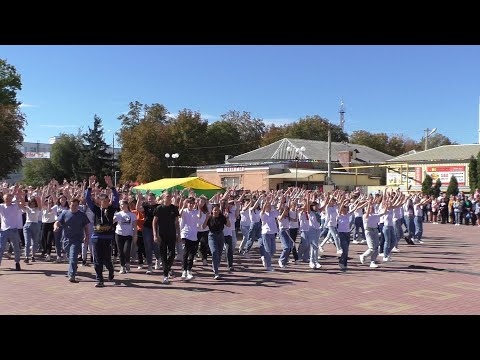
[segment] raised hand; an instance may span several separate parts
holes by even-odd
[[[96,181],[96,177],[97,176],[93,175],[89,177],[89,186],[93,188],[95,185]]]

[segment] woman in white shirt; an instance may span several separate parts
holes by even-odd
[[[32,198],[25,207],[23,211],[26,213],[26,221],[23,227],[23,231],[26,244],[25,245],[25,263],[29,263],[30,253],[31,251],[31,261],[35,263],[35,254],[39,247],[40,233],[40,228],[41,226],[39,222],[41,218],[41,206],[39,206],[40,198]]]
[[[127,199],[120,202],[121,211],[114,214],[113,221],[117,223],[115,230],[115,239],[119,252],[121,269],[118,273],[123,274],[130,272],[130,263],[131,245],[134,238],[136,242],[137,232],[136,221],[137,219],[135,214],[130,211]]]

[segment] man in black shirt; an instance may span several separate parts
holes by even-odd
[[[153,263],[152,250],[155,254],[156,260],[155,267],[156,271],[160,269],[160,253],[158,244],[153,242],[153,231],[152,227],[155,209],[156,209],[158,205],[156,202],[155,195],[151,193],[147,195],[147,202],[143,202],[143,197],[141,192],[138,192],[137,208],[136,206],[137,212],[143,212],[144,214],[143,237],[143,241],[145,249],[145,253],[146,261],[148,266],[146,274],[151,274],[153,270],[152,263]]]
[[[154,212],[153,227],[153,233],[154,241],[160,245],[160,253],[163,264],[163,268],[164,278],[163,283],[166,284],[169,282],[169,275],[172,276],[171,270],[176,254],[176,241],[180,241],[180,234],[178,218],[179,214],[178,207],[172,204],[172,197],[170,193],[163,193],[163,204],[156,207]]]

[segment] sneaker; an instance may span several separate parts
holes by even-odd
[[[187,280],[189,280],[193,279],[194,276],[193,275],[191,271],[187,271]]]
[[[281,268],[285,268],[285,266],[280,259],[279,261],[278,259],[278,263],[280,267]]]
[[[360,243],[362,244],[366,244],[367,242],[365,239],[363,241],[362,239]]]
[[[315,269],[317,269],[321,268],[321,264],[317,262],[315,264]]]
[[[81,266],[86,266],[86,260],[83,260],[81,264]]]
[[[139,264],[137,268],[139,270],[140,270],[144,268],[144,265],[143,264]]]
[[[215,281],[216,280],[220,279],[220,275],[219,274],[215,274],[214,277]]]
[[[31,262],[35,262],[36,260],[34,256],[31,257]]]
[[[392,250],[392,252],[400,252],[400,250],[396,247],[395,246]]]
[[[343,271],[345,271],[347,268],[344,264],[340,263],[339,264],[339,268]]]
[[[30,260],[29,259],[27,256],[24,260],[25,263],[28,264]]]
[[[379,253],[378,255],[379,257],[383,257],[384,255],[384,253]]]
[[[96,287],[104,287],[104,285],[103,281],[98,281],[95,286]]]
[[[323,247],[321,246],[319,246],[318,249],[318,251],[323,253],[325,251]]]
[[[343,254],[343,250],[341,249],[340,249],[336,251],[337,255],[342,255]]]
[[[46,261],[51,261],[51,256],[50,255],[46,255],[45,260]]]
[[[356,240],[353,240],[352,243],[355,244],[361,244],[361,242]]]
[[[378,268],[379,267],[375,262],[371,262],[370,264],[370,268]]]
[[[235,271],[234,267],[229,267],[229,272],[234,272]]]
[[[315,269],[315,263],[311,262],[310,261],[309,266],[310,268]]]
[[[123,266],[121,266],[121,268],[119,272],[119,274],[125,274],[126,272],[126,268]]]
[[[276,270],[274,268],[270,266],[271,267],[267,267],[266,270],[268,272],[273,272]]]
[[[187,276],[187,272],[185,269],[182,273],[181,278],[183,281]]]
[[[205,266],[209,265],[208,264],[207,259],[203,259],[202,261],[202,265]]]
[[[363,261],[365,260],[363,255],[360,255],[359,257],[361,264],[362,264],[366,263]]]
[[[266,267],[265,259],[264,256],[261,256],[262,265],[265,267]]]
[[[111,281],[114,279],[114,273],[112,272],[113,273],[109,273],[108,280]]]
[[[146,274],[148,275],[152,274],[153,270],[152,266],[150,264],[147,269]]]
[[[389,257],[387,256],[388,257],[383,257],[383,262],[386,262],[391,261]]]
[[[16,262],[18,263],[15,263],[15,270],[17,271],[21,271],[20,263]]]
[[[163,284],[169,284],[169,278],[168,277],[164,277],[163,280]]]
[[[160,270],[161,268],[161,263],[162,265],[161,261],[157,260],[155,262],[155,270]]]
[[[131,267],[130,263],[126,263],[125,269],[127,273],[129,273],[131,268]]]
[[[61,256],[57,256],[56,261],[56,263],[60,263],[63,262],[63,257]]]
[[[70,276],[68,279],[69,282],[73,283],[77,283],[80,282],[75,279],[75,276]]]
[[[169,274],[169,278],[175,278],[175,274],[172,269],[171,271],[170,269]]]

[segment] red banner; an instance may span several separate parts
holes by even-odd
[[[436,179],[440,179],[443,185],[448,185],[452,176],[455,176],[457,180],[459,186],[465,186],[465,166],[431,166],[427,168],[427,173],[433,178],[433,182],[435,185]]]

